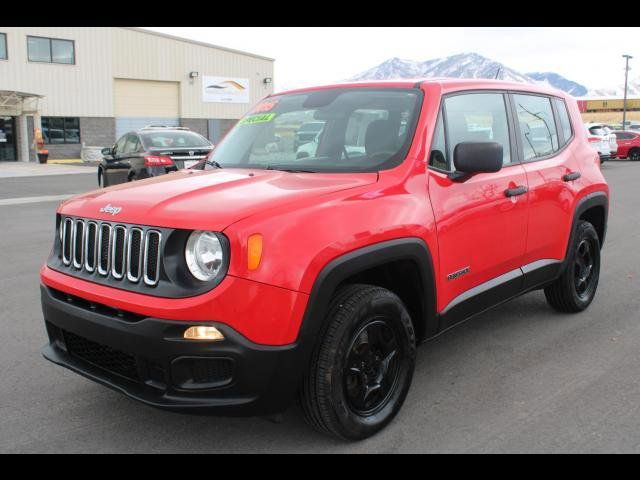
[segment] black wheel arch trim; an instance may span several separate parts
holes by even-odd
[[[588,194],[579,200],[575,208],[572,222],[571,231],[565,252],[565,257],[561,268],[557,275],[560,276],[564,271],[569,262],[571,251],[580,218],[586,211],[594,207],[600,207],[604,209],[604,216],[602,228],[602,235],[600,243],[601,250],[606,236],[608,219],[609,199],[608,195],[602,191],[598,191]]]
[[[321,271],[314,282],[299,332],[297,342],[301,344],[314,344],[323,326],[330,301],[337,288],[351,277],[364,271],[396,261],[407,260],[412,261],[417,267],[422,283],[423,291],[421,295],[423,318],[413,319],[417,322],[423,322],[423,330],[427,337],[433,335],[438,329],[438,321],[436,313],[436,297],[435,278],[431,253],[423,240],[416,237],[407,237],[381,242],[351,251],[336,258],[327,264]]]

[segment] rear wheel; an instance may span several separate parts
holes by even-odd
[[[335,295],[328,312],[327,325],[314,352],[309,370],[305,376],[301,396],[301,402],[308,422],[318,430],[344,439],[359,440],[371,436],[386,426],[398,412],[408,392],[413,374],[416,350],[414,330],[408,313],[402,301],[393,293],[383,288],[367,285],[350,285],[343,288]]]
[[[630,150],[628,156],[629,160],[634,161],[639,161],[640,159],[640,149],[636,149],[638,148]]]
[[[599,238],[595,229],[591,223],[584,221],[579,222],[574,239],[569,252],[569,261],[562,276],[544,290],[547,301],[555,309],[562,312],[578,312],[587,308],[595,296],[599,278],[600,266],[600,245]]]

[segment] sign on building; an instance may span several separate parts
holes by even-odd
[[[202,76],[203,102],[228,103],[250,103],[249,79],[243,78],[217,77],[213,76]]]

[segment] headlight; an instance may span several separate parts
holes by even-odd
[[[185,257],[188,268],[192,275],[199,280],[204,281],[208,281],[212,280],[218,275],[224,264],[224,250],[219,238],[215,233],[204,231],[193,231],[188,238],[185,253]]]

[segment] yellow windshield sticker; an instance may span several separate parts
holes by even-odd
[[[276,115],[276,113],[268,113],[264,114],[251,115],[246,117],[239,121],[239,125],[251,125],[260,123],[264,123],[272,121]]]

